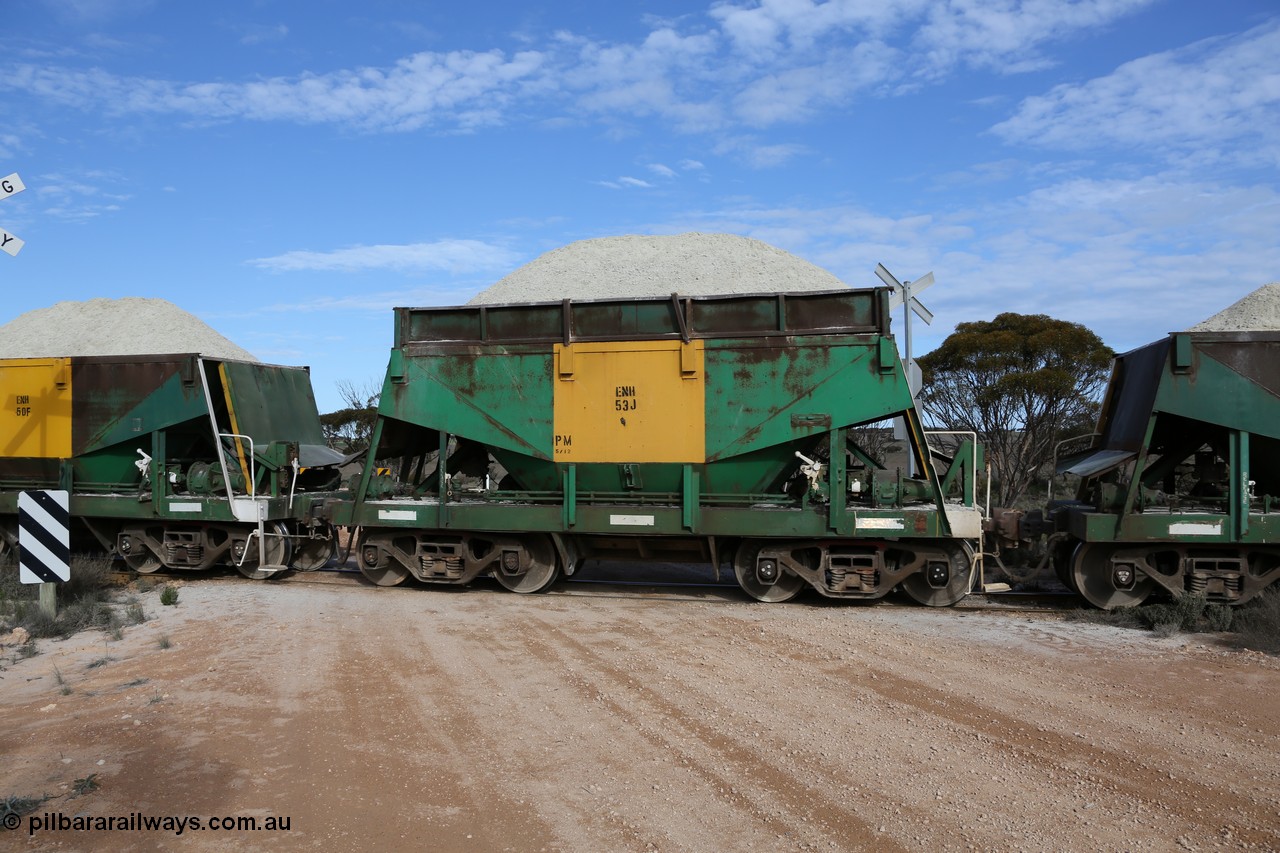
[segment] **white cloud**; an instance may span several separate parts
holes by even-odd
[[[719,45],[714,35],[701,33],[683,35],[669,28],[652,31],[638,44],[618,44],[593,41],[561,33],[559,44],[573,52],[562,56],[554,74],[557,88],[570,94],[577,108],[592,114],[666,118],[684,133],[715,129],[724,122],[723,108],[709,83],[720,76],[714,61]]]
[[[357,272],[371,270],[390,270],[400,272],[418,272],[430,270],[442,270],[453,274],[508,269],[521,258],[518,254],[501,247],[475,240],[442,240],[431,243],[359,246],[327,251],[290,251],[277,256],[248,260],[249,265],[275,272],[318,271]]]
[[[252,45],[283,40],[288,36],[289,28],[282,23],[274,26],[260,25],[249,26],[240,39],[240,43],[246,45]]]
[[[21,150],[22,146],[22,141],[17,135],[10,133],[0,133],[0,159],[11,159],[15,157],[17,151]]]
[[[721,3],[714,5],[709,12],[739,52],[763,60],[785,50],[806,51],[819,40],[834,33],[854,33],[875,38],[901,26],[904,22],[919,15],[930,6],[929,0],[829,0],[825,2],[810,0],[762,0],[748,5]]]
[[[1114,73],[1079,85],[1059,85],[1046,94],[1024,100],[1013,117],[995,126],[992,131],[1008,141],[1074,150],[1107,147],[1159,153],[1198,165],[1235,157],[1245,165],[1280,166],[1280,23],[1277,19],[1234,38],[1205,40],[1186,48],[1147,56],[1120,66]]]
[[[993,0],[948,0],[931,5],[924,24],[914,36],[915,55],[924,58],[926,67],[920,71],[929,77],[941,74],[960,64],[1012,72],[1036,70],[1053,63],[1038,52],[1043,44],[1068,37],[1075,33],[1102,27],[1157,1],[1153,0]]]
[[[834,51],[820,63],[764,73],[745,86],[734,100],[734,113],[748,125],[759,127],[808,119],[822,108],[846,102],[856,93],[867,90],[899,75],[897,50],[878,42],[865,42],[846,50]]]
[[[721,155],[734,155],[753,168],[762,169],[779,166],[809,150],[804,145],[797,143],[784,143],[766,144],[760,143],[752,136],[725,138],[714,147],[714,153]]]
[[[679,165],[682,170],[689,171],[699,171],[705,169],[705,165],[700,161],[689,159],[684,160],[680,161]]]
[[[154,6],[156,0],[43,0],[63,18],[80,22],[99,22],[118,17],[137,14]]]
[[[42,213],[47,216],[73,222],[83,222],[121,209],[121,203],[130,199],[129,195],[105,188],[120,181],[117,176],[98,172],[92,172],[76,176],[53,173],[24,177],[29,190],[37,199]]]
[[[864,95],[882,96],[944,75],[961,65],[994,66],[1006,71],[1039,66],[1044,60],[1036,53],[1047,44],[1105,25],[1155,0],[764,0],[714,3],[706,11],[649,23],[652,29],[633,41],[605,41],[562,31],[545,38],[525,38],[531,49],[510,53],[499,50],[414,53],[387,67],[365,67],[238,81],[176,81],[120,76],[101,69],[78,69],[45,62],[12,66],[0,78],[0,87],[24,90],[48,101],[121,115],[140,112],[187,114],[206,121],[239,119],[339,124],[374,131],[405,131],[429,127],[466,131],[528,115],[599,119],[625,135],[625,121],[656,117],[683,133],[721,133],[743,125],[761,127],[805,120]],[[126,0],[60,0],[68,9],[120,11],[137,5]],[[287,35],[282,25],[249,32],[249,42]]]
[[[759,65],[781,62],[810,66],[817,49],[842,39],[845,45],[897,41],[903,55],[915,63],[911,73],[934,78],[960,65],[991,67],[1006,71],[1024,71],[1041,67],[1049,61],[1037,52],[1044,44],[1106,25],[1157,0],[825,0],[760,0],[746,3],[723,2],[712,6],[709,13],[738,54]]]
[[[638,188],[650,188],[654,185],[646,181],[628,176],[623,176],[618,178],[618,183],[624,186]]]
[[[377,130],[410,130],[444,119],[465,127],[495,122],[498,109],[509,101],[523,80],[536,74],[543,59],[537,52],[521,52],[508,57],[500,51],[485,52],[455,51],[446,53],[421,52],[399,61],[389,69],[366,68],[293,78],[276,77],[245,83],[181,83],[116,76],[100,70],[79,71],[32,65],[19,65],[8,84],[46,99],[82,108],[100,106],[119,114],[138,112],[178,112],[211,119],[239,118],[294,121],[302,123],[341,122]]]
[[[665,178],[675,178],[677,175],[676,171],[665,165],[660,163],[648,164],[647,168],[653,173]],[[0,142],[3,142],[2,138],[0,138]]]

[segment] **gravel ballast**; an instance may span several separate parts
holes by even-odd
[[[81,302],[66,301],[22,314],[0,328],[0,358],[44,358],[48,357],[199,353],[210,357],[249,361],[258,361],[254,356],[215,331],[198,318],[164,299],[127,297],[119,299],[100,298]]]
[[[1262,286],[1230,306],[1205,320],[1191,327],[1188,331],[1196,332],[1205,331],[1269,331],[1280,330],[1280,282],[1273,282]]]
[[[830,290],[848,286],[833,274],[809,262],[759,240],[731,234],[693,232],[676,235],[622,235],[578,241],[546,253],[518,269],[474,297],[469,304],[485,304],[551,301],[562,299],[598,299],[665,296],[675,293],[685,296]]]

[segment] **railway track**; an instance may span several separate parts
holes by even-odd
[[[709,569],[685,573],[693,579],[681,580],[678,572],[669,572],[666,577],[648,580],[626,580],[610,577],[607,567],[602,571],[592,570],[573,578],[562,578],[543,594],[548,597],[627,598],[639,600],[739,604],[753,601],[734,581],[714,581]],[[1082,607],[1080,598],[1068,592],[1023,592],[1001,591],[971,594],[950,609],[965,611],[1002,611],[1060,613]],[[331,566],[312,572],[290,572],[264,582],[274,584],[308,584],[375,589],[351,562],[345,566]],[[875,601],[838,600],[807,595],[803,602],[809,606],[892,607],[918,608],[922,606],[902,596],[893,594]],[[180,578],[188,582],[208,579],[243,578],[232,569],[153,576],[158,581],[168,578]],[[483,576],[472,583],[469,589],[511,595],[489,578]],[[431,592],[424,584],[406,584],[404,588]],[[121,576],[135,574],[120,564],[116,570]]]

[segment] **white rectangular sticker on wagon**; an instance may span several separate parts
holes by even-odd
[[[417,521],[417,514],[416,510],[380,510],[378,512],[378,519],[384,521]]]
[[[1204,522],[1183,522],[1181,523],[1170,523],[1169,528],[1170,535],[1179,536],[1217,536],[1222,534],[1223,527],[1221,522],[1208,523]]]
[[[619,515],[615,514],[610,516],[610,524],[617,526],[645,526],[652,527],[655,523],[655,516],[651,515]]]
[[[858,518],[856,524],[857,528],[861,529],[884,530],[905,530],[905,524],[903,520],[898,518]]]

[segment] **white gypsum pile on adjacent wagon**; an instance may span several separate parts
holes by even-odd
[[[1264,285],[1226,308],[1187,330],[1192,332],[1261,331],[1280,330],[1280,282]]]
[[[545,253],[475,296],[469,304],[552,301],[567,298],[578,300],[664,296],[674,293],[686,296],[831,290],[848,286],[833,274],[803,259],[761,241],[732,234],[691,232],[677,235],[624,235],[582,240]]]
[[[199,353],[211,357],[247,361],[258,361],[253,355],[218,333],[198,318],[164,299],[127,297],[118,299],[99,298],[80,302],[66,301],[22,314],[0,328],[0,358],[42,358],[53,357]]]

